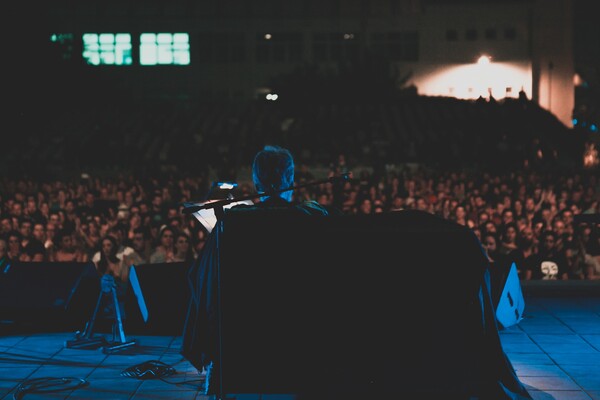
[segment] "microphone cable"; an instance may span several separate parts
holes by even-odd
[[[139,379],[143,380],[150,379],[156,379],[161,378],[172,375],[176,373],[176,371],[173,367],[158,360],[150,360],[143,363],[135,365],[126,369],[122,371],[120,375],[126,377],[130,377]]]
[[[74,390],[88,385],[90,383],[86,380],[81,378],[67,377],[58,378],[50,377],[43,377],[41,378],[36,378],[23,381],[17,387],[13,396],[13,400],[18,400],[23,398],[28,393],[52,393],[69,390]]]

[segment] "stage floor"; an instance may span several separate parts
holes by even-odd
[[[0,336],[0,399],[6,400],[23,398],[27,400],[42,399],[127,399],[134,400],[167,399],[185,399],[212,400],[209,396],[199,395],[197,389],[200,381],[195,369],[179,353],[181,337],[130,335],[127,340],[136,339],[136,345],[112,354],[105,354],[100,350],[66,348],[66,341],[74,339],[74,333],[40,333],[8,334]],[[500,332],[504,349],[515,368],[518,375],[535,400],[554,399],[559,400],[600,399],[600,297],[586,297],[570,296],[562,297],[526,296],[524,318],[520,323]],[[73,389],[45,393],[21,392],[21,398],[17,393],[18,386],[26,381],[41,378],[73,378],[60,382],[75,385],[85,380],[86,385]],[[175,369],[175,373],[167,377],[143,380],[120,375],[124,370],[150,360],[158,360]],[[290,400],[294,396],[246,394],[230,397],[239,400]],[[113,335],[97,334],[111,340]],[[45,390],[59,387],[46,386]]]
[[[571,295],[563,297],[525,297],[524,318],[520,323],[500,332],[503,347],[514,367],[518,376],[535,400],[552,399],[561,400],[600,399],[600,297],[581,297]]]

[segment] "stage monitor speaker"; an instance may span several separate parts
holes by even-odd
[[[128,320],[128,326],[139,332],[158,334],[169,334],[178,335],[182,333],[190,295],[190,291],[187,276],[190,265],[188,262],[176,262],[172,263],[161,263],[133,265],[130,271],[130,290],[126,299]]]
[[[187,342],[190,354],[209,343],[214,324],[205,316],[213,311],[204,299],[218,298],[220,341],[213,346],[221,354],[212,373],[223,378],[214,386],[221,388],[223,397],[230,393],[293,393],[301,397],[319,393],[323,399],[340,398],[346,399],[385,398],[437,399],[477,397],[480,382],[496,382],[496,377],[483,375],[501,369],[494,364],[502,350],[493,335],[485,335],[489,328],[485,319],[494,320],[483,311],[488,305],[488,287],[482,279],[488,262],[476,236],[468,228],[427,213],[408,211],[370,215],[350,215],[310,218],[300,214],[268,212],[229,213],[223,218],[221,229],[215,230],[219,244],[218,271],[208,270],[202,291],[197,292],[201,302],[197,323],[199,340]],[[437,385],[430,385],[433,376]]]
[[[16,324],[20,326],[33,326],[53,329],[80,328],[92,312],[100,289],[99,280],[94,264],[90,262],[16,262],[4,267],[0,273],[0,318],[4,324]]]
[[[508,270],[507,274],[495,277],[503,283],[502,290],[497,301],[496,310],[496,318],[499,324],[499,328],[504,329],[517,324],[522,320],[525,304],[525,302],[516,265],[513,261]]]

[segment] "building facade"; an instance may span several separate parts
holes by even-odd
[[[570,127],[574,105],[573,17],[572,2],[567,0],[510,0],[486,1],[464,0],[196,0],[125,2],[113,0],[99,2],[55,1],[29,20],[35,32],[47,38],[53,35],[64,35],[72,39],[54,44],[55,61],[59,64],[67,59],[85,71],[84,77],[94,76],[135,97],[170,95],[196,99],[249,99],[271,94],[274,79],[304,68],[317,68],[330,74],[377,59],[387,62],[390,72],[402,78],[398,86],[413,86],[419,94],[473,99],[492,96],[497,99],[525,94]],[[162,65],[153,68],[137,64],[140,34],[146,32],[186,32],[189,36],[190,63],[184,66]],[[101,32],[127,32],[132,36],[131,66],[87,65],[77,60],[82,50],[81,35]]]

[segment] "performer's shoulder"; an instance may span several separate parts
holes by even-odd
[[[295,206],[306,214],[313,215],[325,215],[323,216],[332,215],[342,215],[341,211],[333,207],[327,207],[322,205],[316,201],[312,200],[307,200],[309,201],[304,201]]]
[[[392,211],[387,215],[391,215],[398,220],[405,224],[412,226],[425,226],[431,228],[435,228],[455,230],[459,230],[468,229],[468,227],[459,224],[454,221],[444,218],[441,216],[427,211],[408,209],[403,209],[401,210],[396,210]]]
[[[226,214],[235,213],[258,212],[267,212],[294,213],[299,212],[310,215],[342,215],[341,211],[333,207],[324,206],[313,200],[309,200],[296,203],[260,203],[260,202],[252,205],[242,204],[234,206],[226,210]]]

